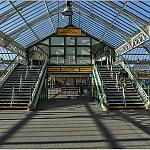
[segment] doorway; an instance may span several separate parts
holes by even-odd
[[[48,99],[59,98],[65,98],[69,97],[70,98],[74,98],[74,99],[80,96],[91,96],[92,90],[92,78],[90,74],[82,74],[78,75],[72,74],[49,74],[48,77]]]

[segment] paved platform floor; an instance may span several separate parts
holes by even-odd
[[[96,149],[97,148],[101,149],[102,148],[106,149],[113,148],[126,148],[139,149],[150,148],[150,111],[146,111],[141,109],[129,110],[111,110],[108,112],[102,112],[99,108],[97,104],[86,97],[83,97],[76,100],[72,99],[58,99],[46,101],[42,104],[41,109],[33,112],[28,112],[24,110],[0,110],[0,148],[18,149],[20,148],[27,149],[58,148],[68,148],[66,149],[76,148],[85,149],[92,148]]]

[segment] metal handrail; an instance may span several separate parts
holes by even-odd
[[[145,104],[149,102],[150,102],[150,101],[147,94],[146,93],[142,87],[132,73],[131,68],[131,66],[124,60],[125,61],[120,61],[119,64],[128,72],[129,76],[129,78],[135,86],[137,91],[138,91],[139,96],[140,94],[141,99]]]
[[[12,90],[12,95],[10,103],[10,108],[13,104],[15,99],[15,85],[13,85]]]
[[[24,65],[24,68],[20,76],[20,81],[19,92],[22,87],[22,82],[23,76],[25,69],[26,66],[29,66],[27,65]],[[26,76],[25,74],[25,78],[26,80]]]
[[[37,77],[32,87],[31,88],[31,99],[28,105],[30,105],[28,106],[34,105],[33,102],[36,103],[35,97],[36,99],[35,95],[36,97],[36,93],[38,89],[39,85],[41,81],[41,78],[44,76],[42,76],[44,72],[47,62],[47,58],[45,55],[45,60],[42,65],[42,68],[40,69],[38,74],[40,75],[38,76]]]
[[[12,88],[11,92],[12,94],[10,102],[10,108],[12,106],[15,100],[15,86],[17,81],[16,81]]]
[[[106,95],[103,88],[103,83],[100,77],[100,75],[97,70],[97,66],[95,65],[94,64],[93,74],[96,85],[96,86],[100,100],[101,106],[102,107],[105,105],[109,105],[107,104]]]
[[[1,77],[12,64],[16,59],[18,56],[17,54],[15,57],[11,62],[5,69],[1,74],[0,77]]]

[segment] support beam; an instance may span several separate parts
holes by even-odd
[[[12,16],[17,13],[16,12],[16,10],[15,12],[13,8],[10,9],[4,12],[0,15],[1,21],[0,19],[0,24],[4,23],[5,22]],[[26,1],[28,2],[24,2],[16,6],[16,7],[18,10],[19,11],[20,11],[26,7],[33,3],[35,3],[35,1],[31,2],[33,1]]]
[[[50,15],[51,14],[48,8],[47,2],[44,0],[45,5],[48,15],[50,22],[55,33],[55,29]]]
[[[115,22],[118,18],[125,7],[127,5],[128,1],[126,1],[123,6],[120,10],[117,15],[114,19],[111,24],[106,27],[109,29],[106,30],[100,40],[101,42],[109,30],[110,29],[111,29]],[[126,38],[121,35],[125,42],[127,42],[130,46],[130,44],[127,40],[127,38]]]
[[[32,28],[25,19],[22,15],[18,10],[16,6],[14,5],[12,1],[9,1],[10,3],[16,11],[24,21],[28,27],[33,33],[38,40],[40,40],[40,39],[37,35]]]
[[[142,24],[147,26],[148,24],[149,23],[139,17],[133,14],[127,10],[124,9],[122,12],[124,16],[129,17],[135,20],[136,22],[141,23],[142,23]],[[113,2],[109,1],[100,1],[110,7],[119,12],[122,7],[119,6]]]
[[[29,29],[27,28],[29,27],[27,25],[23,25],[23,26],[14,31],[9,34],[9,36],[16,38],[23,32]],[[49,18],[49,15],[48,17],[47,13],[46,13],[41,16],[35,19],[28,23],[29,25],[29,26],[33,26],[39,23],[40,22],[45,20]],[[50,13],[50,18],[51,17],[56,14],[58,10],[57,9],[59,8],[57,8],[53,9]],[[66,5],[61,5],[60,9],[63,9],[65,6]]]
[[[143,46],[144,48],[149,54],[150,56],[150,48],[148,48],[148,46],[146,44]]]
[[[137,24],[140,23],[141,25],[142,21],[140,21],[141,19],[140,18],[136,16],[131,13],[128,13],[128,16],[127,13],[128,11],[124,9],[125,10],[119,11],[123,8],[117,5],[112,2],[107,3],[109,2],[103,2],[105,3],[115,10],[119,12],[126,18],[132,22],[141,32],[144,32],[142,33],[148,36],[150,36],[146,33],[148,32],[145,32],[145,29],[144,31],[145,27],[149,26],[148,25],[148,23],[146,24],[147,23],[144,24],[145,26],[143,26],[144,29],[143,29]]]
[[[123,54],[133,49],[134,48],[135,48],[149,40],[150,40],[150,31],[149,33],[150,29],[150,26],[149,26],[144,30],[148,33],[146,34],[145,35],[142,31],[138,33],[131,38],[130,38],[128,42],[132,44],[130,45],[126,42],[122,44],[122,45],[115,49],[116,55],[118,56]],[[146,35],[148,34],[149,36]]]
[[[25,54],[26,49],[24,48],[16,42],[11,38],[7,36],[7,35],[0,31],[0,46],[7,49],[11,52],[16,53],[14,54],[18,54],[24,57],[26,56],[26,52]]]
[[[110,26],[110,23],[103,19],[99,17],[92,13],[91,13],[87,10],[80,6],[80,13],[81,13],[89,17],[99,23],[105,26],[105,27]],[[121,36],[121,37],[126,38],[130,36],[130,35],[124,32],[118,28],[113,26],[111,28],[112,32],[113,31]],[[78,8],[79,6],[77,4],[73,3],[73,6],[75,7],[73,7],[76,11],[76,13],[79,13]]]
[[[130,64],[137,64],[137,61],[135,60],[125,60]],[[147,60],[148,61],[144,60],[140,60],[139,64],[148,64],[149,66],[149,61]]]

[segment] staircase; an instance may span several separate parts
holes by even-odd
[[[40,72],[41,66],[33,66],[32,68],[28,67],[28,72],[26,68],[26,66],[22,65],[18,66],[17,67],[13,73],[10,76],[0,91],[0,108],[28,108],[28,105],[31,99],[31,86],[33,89],[35,85],[35,81],[36,81],[38,77]],[[22,80],[21,89],[20,86],[20,79],[22,73]],[[12,92],[13,88],[14,86],[14,93]],[[13,94],[13,98],[12,96]]]
[[[119,67],[113,66],[112,73],[113,71],[113,75],[111,77],[111,72],[110,67],[108,70],[107,66],[98,66],[98,71],[102,78],[103,83],[104,87],[104,91],[106,95],[107,101],[109,105],[109,108],[145,108],[144,104],[141,100],[140,97],[137,92],[134,88],[132,84],[129,80],[127,80],[127,84],[125,92],[125,98],[124,100],[123,94],[123,90],[121,89],[120,88],[118,92],[118,87],[116,85],[116,72],[118,75],[119,71]]]

